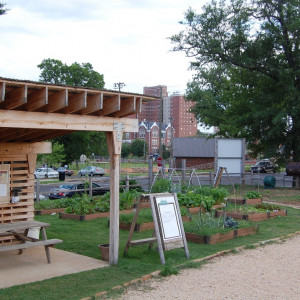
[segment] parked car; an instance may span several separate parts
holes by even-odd
[[[43,194],[39,194],[39,199],[40,201],[45,200],[47,200],[47,196],[46,198]],[[37,195],[38,194],[34,193],[34,201],[36,201]]]
[[[258,161],[255,165],[251,167],[251,171],[254,173],[261,173],[272,172],[276,173],[278,169],[278,165],[277,164],[273,164],[269,159],[265,159]]]
[[[51,189],[49,195],[49,199],[58,199],[71,197],[75,195],[75,194],[79,194],[80,195],[84,193],[83,189],[87,189],[89,188],[89,184],[87,183],[86,185],[82,183],[78,183],[80,184],[64,184],[59,186],[59,188]],[[93,196],[100,195],[104,195],[105,193],[110,191],[109,188],[104,188],[100,186],[100,185],[96,183],[92,183],[93,191],[92,189],[92,194]],[[88,192],[88,191],[89,190],[85,191]]]
[[[36,179],[51,178],[57,178],[59,177],[59,173],[53,169],[51,168],[39,168],[34,172],[34,176]]]
[[[105,174],[105,170],[103,168],[99,167],[91,166],[87,166],[86,168],[79,170],[78,175],[81,176],[86,176],[84,175],[92,176],[96,175],[103,176]]]
[[[65,172],[65,175],[70,176],[72,176],[74,173],[74,171],[66,168],[64,167],[61,167],[57,168],[57,171],[60,172]]]

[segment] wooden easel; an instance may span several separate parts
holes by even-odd
[[[124,256],[126,256],[128,251],[131,246],[136,246],[145,244],[149,244],[149,251],[152,247],[154,242],[157,242],[158,250],[160,257],[161,263],[165,265],[164,250],[168,250],[185,247],[185,253],[187,258],[189,258],[189,253],[186,239],[185,235],[179,207],[177,199],[176,194],[171,194],[163,193],[161,194],[156,194],[142,195],[137,204],[136,210],[131,226],[127,242],[124,251]],[[154,200],[159,197],[169,197],[174,196],[174,202],[179,213],[179,218],[178,218],[181,237],[179,238],[174,238],[173,240],[166,242],[163,237],[163,225],[161,221],[158,217],[158,213],[157,206]],[[144,200],[149,198],[152,211],[154,225],[154,229],[152,237],[144,239],[136,240],[132,240],[134,230],[139,213],[143,203],[142,200]]]
[[[218,187],[219,183],[220,183],[223,172],[224,171],[225,171],[228,179],[233,188],[234,195],[236,194],[236,190],[229,175],[227,171],[227,168],[225,167],[219,167],[219,168],[214,181],[214,187]]]

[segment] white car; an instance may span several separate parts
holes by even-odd
[[[78,175],[81,176],[86,176],[84,175],[92,176],[96,175],[103,176],[105,174],[105,170],[103,168],[99,167],[91,166],[87,166],[86,168],[79,170]]]
[[[53,178],[57,178],[59,177],[59,173],[58,172],[51,168],[39,168],[34,172],[34,176],[36,179]]]

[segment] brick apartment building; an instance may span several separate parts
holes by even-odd
[[[163,122],[161,131],[162,133],[162,138],[161,142],[169,149],[171,145],[171,141],[172,137],[188,137],[197,135],[197,121],[194,116],[194,114],[190,112],[190,108],[194,104],[190,101],[186,103],[184,96],[179,94],[175,94],[168,96],[167,86],[159,85],[158,86],[144,87],[143,92],[146,95],[159,97],[163,97]],[[160,105],[160,99],[143,103],[142,112],[138,115],[139,125],[139,132],[134,134],[125,134],[124,138],[124,142],[131,143],[132,140],[138,138],[146,141],[149,147],[148,152],[150,154],[157,153],[159,146],[159,129],[161,108]]]

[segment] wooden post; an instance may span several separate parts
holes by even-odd
[[[129,183],[129,176],[130,175],[126,174],[126,191],[129,191],[130,184]]]
[[[152,158],[149,158],[148,164],[149,168],[148,170],[149,180],[149,192],[153,181],[153,162]]]
[[[89,196],[92,197],[92,193],[93,185],[92,187],[93,181],[91,176],[89,179]]]
[[[186,159],[182,159],[182,182],[185,183],[186,177]]]
[[[122,140],[122,132],[121,123],[114,123],[114,132],[107,132],[107,137],[108,147],[110,158],[110,228],[109,251],[109,263],[115,266],[118,262],[119,248],[119,193],[120,163]]]

